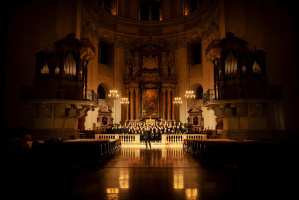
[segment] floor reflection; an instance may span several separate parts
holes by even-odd
[[[128,189],[129,187],[129,170],[126,168],[122,169],[120,169],[119,178],[119,187],[124,189]]]
[[[190,200],[194,200],[198,198],[199,197],[198,194],[198,189],[187,189],[185,190],[186,192],[186,199]]]
[[[201,168],[198,162],[194,160],[180,148],[155,148],[151,149],[139,148],[122,148],[119,154],[110,162],[106,166],[105,180],[110,180],[107,184],[107,199],[120,199],[122,195],[129,191],[130,191],[130,195],[134,195],[138,196],[142,194],[145,194],[150,196],[154,194],[163,194],[167,196],[171,196],[175,199],[180,196],[183,199],[189,200],[198,198],[198,190],[199,188],[198,181],[192,182],[194,180],[198,180],[201,176],[199,175]],[[118,179],[118,182],[112,181]]]
[[[149,150],[149,149],[127,148],[123,148],[121,152],[121,157],[126,159],[120,161],[122,166],[141,167],[179,167],[183,166],[184,162],[185,162],[184,155],[182,148],[172,148],[174,149],[166,148],[157,148]]]
[[[176,189],[183,189],[184,187],[184,173],[183,169],[174,169],[173,174],[173,188]]]
[[[95,192],[100,199],[181,199],[190,200],[199,199],[208,194],[224,194],[236,192],[236,184],[233,179],[225,174],[217,173],[203,168],[198,160],[195,160],[190,153],[184,152],[182,148],[154,148],[150,149],[140,148],[128,148],[122,148],[120,152],[114,157],[102,168],[97,171],[91,172],[84,177],[78,177],[74,179],[75,185],[72,189],[73,194],[85,195]]]
[[[110,200],[117,200],[119,196],[118,197],[119,189],[120,188],[107,188],[106,192],[107,194],[107,199]]]

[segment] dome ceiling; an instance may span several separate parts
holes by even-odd
[[[202,40],[208,37],[213,32],[217,31],[217,29],[219,18],[219,11],[218,6],[219,0],[83,0],[82,18],[86,25],[84,30],[95,38],[100,40],[110,38],[111,42],[117,37],[121,39],[119,41],[127,39],[131,41],[137,39],[147,38],[151,36],[155,39],[165,39],[173,41],[181,40],[196,41]]]
[[[98,0],[97,3],[107,12],[117,16],[133,20],[150,21],[159,21],[172,19],[186,15],[190,14],[194,12],[204,6],[209,0]]]

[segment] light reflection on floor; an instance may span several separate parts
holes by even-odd
[[[91,172],[81,176],[76,177],[72,180],[74,184],[72,188],[72,193],[76,200],[81,197],[87,198],[110,199],[177,199],[193,200],[194,199],[204,199],[204,196],[208,195],[214,199],[218,199],[215,197],[223,196],[236,193],[236,184],[235,180],[225,174],[209,171],[203,168],[198,160],[194,159],[191,154],[183,151],[182,147],[175,148],[159,147],[148,149],[141,147],[139,148],[126,146],[122,148],[118,154],[113,158],[102,168],[96,171]]]

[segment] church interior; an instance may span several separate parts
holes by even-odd
[[[9,177],[3,180],[12,198],[17,197],[72,199],[259,199],[271,198],[289,199],[295,190],[293,174],[296,170],[295,163],[299,129],[298,109],[294,107],[299,99],[298,36],[298,14],[292,1],[268,0],[54,0],[15,0],[4,6],[4,49],[1,82],[3,112],[1,120],[2,133],[1,146]]]

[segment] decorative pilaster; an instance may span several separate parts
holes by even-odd
[[[171,89],[169,88],[167,88],[167,121],[171,121]]]
[[[126,108],[126,120],[124,121],[128,122],[129,120],[129,105],[127,105]],[[129,90],[127,89],[125,90],[126,94],[126,97],[129,97]]]
[[[162,104],[163,102],[162,109],[163,107],[162,114],[162,121],[164,119],[165,121],[166,117],[166,99],[165,95],[166,93],[166,89],[164,88],[162,88],[162,102],[163,100]]]
[[[139,104],[139,88],[135,88],[135,120],[138,121],[139,121],[139,108],[138,110]]]
[[[131,88],[129,89],[130,93],[130,121],[134,121],[134,88]]]
[[[173,101],[172,102],[171,100],[172,108],[172,121],[176,121],[175,118],[175,107]],[[173,88],[172,93],[172,99],[171,97],[172,101],[174,98],[175,91]]]

